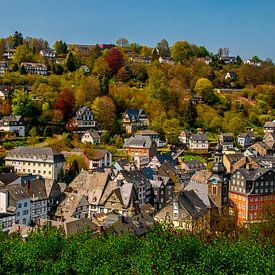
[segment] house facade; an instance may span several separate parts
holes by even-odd
[[[8,152],[7,156],[5,158],[5,165],[14,167],[15,172],[20,173],[28,173],[37,174],[47,179],[57,179],[60,171],[63,167],[65,163],[64,155],[57,151],[51,148],[43,147],[37,147],[20,146]]]
[[[238,135],[237,140],[238,144],[242,147],[246,147],[245,148],[250,146],[254,143],[255,139],[255,137],[248,133],[242,133]]]
[[[124,144],[123,147],[127,152],[128,155],[133,158],[133,157],[138,156],[149,156],[149,158],[152,158],[156,153],[156,146],[154,142],[147,136],[140,136],[134,135],[136,136],[132,136],[129,138],[124,140]]]
[[[274,133],[275,131],[275,121],[270,121],[272,122],[266,122],[264,125],[264,133]]]
[[[1,189],[0,190],[0,213],[11,213],[15,214],[15,223],[17,224],[28,225],[31,223],[31,199],[29,195],[22,186],[18,184],[13,184],[15,185],[8,185]]]
[[[5,116],[0,119],[0,131],[8,132],[12,132],[19,136],[24,137],[25,135],[25,123],[23,117],[18,115],[8,115],[10,116]]]
[[[224,133],[219,136],[219,141],[223,149],[223,150],[227,150],[235,148],[234,147],[234,135],[231,133]]]
[[[9,62],[7,61],[0,61],[0,75],[2,75],[7,71],[8,71],[9,66]]]
[[[251,223],[263,220],[265,220],[265,216],[268,211],[274,211],[275,203],[275,172],[274,168],[272,169],[259,168],[255,169],[245,168],[240,168],[233,173],[231,177],[230,184],[230,190],[229,194],[231,210],[232,209],[236,210],[239,223]]]
[[[209,147],[208,140],[207,136],[204,134],[192,134],[190,138],[189,145],[189,149],[192,151],[207,152]]]
[[[139,130],[146,129],[149,125],[149,121],[147,115],[143,109],[127,109],[124,114],[123,119],[122,126],[127,130],[125,131],[129,134],[131,134]]]
[[[97,169],[95,168],[109,167],[112,163],[112,154],[108,150],[100,149],[93,149],[91,155],[90,154],[88,155],[84,153],[87,157],[89,160],[89,169],[92,170]]]
[[[76,111],[76,116],[71,119],[68,124],[68,128],[78,133],[83,133],[88,130],[95,129],[96,125],[94,118],[94,116],[91,110],[88,106],[83,106]]]
[[[98,133],[96,131],[92,130],[87,130],[87,132],[86,130],[82,136],[81,141],[83,143],[88,143],[93,144],[95,145],[100,144],[100,137]]]
[[[39,63],[22,62],[21,65],[22,68],[26,73],[40,75],[47,76],[48,72],[47,71],[47,66],[43,64]]]

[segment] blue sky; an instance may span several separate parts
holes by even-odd
[[[157,0],[50,0],[44,1],[24,0],[10,0],[8,1],[0,1],[1,17],[0,38],[13,34],[15,30],[22,32],[24,36],[40,37],[48,40],[51,46],[56,40],[62,40],[67,43],[84,44],[107,43],[115,43],[119,37],[126,37],[129,41],[154,46],[163,38],[167,39],[171,47],[176,41],[185,40],[194,44],[206,46],[210,51],[215,52],[221,47],[228,47],[232,55],[239,55],[245,59],[257,55],[262,59],[271,58],[275,62],[275,0]]]

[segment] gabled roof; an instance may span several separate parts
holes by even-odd
[[[83,106],[77,110],[76,113],[76,119],[81,119],[81,118],[86,111],[89,110],[91,112],[90,108],[87,106]]]
[[[3,192],[8,191],[9,193],[9,205],[15,207],[16,207],[16,202],[21,200],[30,199],[30,196],[23,187],[19,184],[12,184],[14,185],[10,185],[4,186],[6,187],[0,190]]]
[[[142,173],[148,178],[146,179],[152,180],[154,179],[155,171],[150,167],[145,167],[141,169]]]
[[[131,120],[129,121],[135,122],[139,120],[141,116],[142,115],[146,117],[147,117],[143,109],[127,109],[125,112],[124,116],[129,116],[127,117]]]
[[[203,184],[207,184],[208,183],[208,179],[211,177],[212,173],[206,170],[199,170],[201,171],[197,171],[191,178],[191,182],[195,182]]]
[[[65,160],[64,155],[59,152],[56,150],[49,147],[38,147],[24,146],[20,146],[16,148],[9,151],[5,159],[7,160],[9,159],[13,159],[14,157],[13,155],[15,154],[20,155],[20,153],[23,158],[24,154],[29,155],[39,155],[43,156],[43,155],[47,156],[48,161],[49,160],[53,160],[57,162],[65,162]]]
[[[170,164],[174,165],[176,164],[171,154],[172,153],[166,152],[168,153],[161,153],[156,155],[156,157],[161,165],[162,164],[165,162],[165,161],[170,163]]]
[[[203,202],[209,209],[210,207],[210,202],[208,194],[208,184],[198,183],[193,181],[189,181],[191,182],[186,186],[184,190],[188,191],[193,190],[196,194]]]
[[[264,127],[265,128],[270,128],[271,126],[271,128],[275,127],[275,121],[270,121],[272,122],[265,122]]]
[[[85,134],[89,134],[92,138],[96,139],[99,139],[100,137],[98,133],[97,132],[97,131],[92,130],[88,130],[84,132],[83,137]]]
[[[19,178],[21,177],[18,174],[14,173],[0,173],[0,184],[3,183],[1,184],[5,185],[9,184],[15,181]]]
[[[24,187],[24,188],[29,195],[29,196],[33,198],[37,198],[39,200],[45,200],[48,198],[44,181],[40,178],[38,179],[32,180],[25,184]]]
[[[187,161],[184,161],[184,162],[189,169],[204,169],[206,168],[205,165],[198,160],[191,160]]]
[[[192,134],[191,138],[195,141],[207,141],[208,139],[206,135],[207,134]]]
[[[124,170],[122,170],[121,173],[122,175],[128,183],[131,183],[136,185],[137,186],[138,186],[146,184],[150,184],[149,180],[147,178],[141,171],[137,170],[130,171]]]
[[[18,115],[8,115],[10,116],[6,116],[2,117],[1,121],[6,122],[19,122],[22,118],[22,116]]]
[[[137,135],[133,136],[129,137],[131,138],[125,139],[123,147],[126,148],[130,147],[139,148],[150,148],[152,144],[150,137],[146,136],[136,136]]]

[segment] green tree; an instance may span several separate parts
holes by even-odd
[[[12,63],[17,64],[18,66],[22,63],[20,62],[32,62],[33,60],[33,53],[30,47],[23,45],[21,45],[17,47],[14,53]]]
[[[210,104],[210,105],[215,103],[216,101],[216,97],[214,93],[214,89],[212,84],[211,81],[205,78],[200,78],[196,83],[195,88],[196,94],[202,97],[202,99],[205,103]]]
[[[128,38],[122,37],[120,38],[116,41],[116,44],[121,47],[127,47],[129,42],[127,39]]]
[[[157,48],[159,51],[159,55],[162,57],[170,57],[170,48],[168,43],[166,39],[162,39],[161,41],[157,43]]]
[[[92,105],[92,109],[96,120],[99,124],[101,128],[101,129],[109,131],[113,129],[116,117],[116,109],[112,99],[110,97],[106,96],[101,96],[103,97],[97,97],[94,101]]]
[[[62,40],[57,40],[59,41],[56,41],[54,45],[53,46],[53,47],[56,51],[56,55],[65,54],[67,54],[67,45],[64,41],[63,43]]]
[[[21,115],[26,117],[30,117],[32,115],[33,111],[33,102],[32,98],[26,91],[17,89],[14,92],[14,96],[12,100],[12,112],[16,115]]]
[[[185,61],[191,58],[194,54],[192,48],[188,42],[184,41],[177,41],[173,46],[171,50],[171,55],[173,59],[177,62],[183,63]]]
[[[179,126],[180,128],[180,122],[178,119],[174,118],[172,119],[165,119],[163,123],[163,132],[165,133],[165,137],[168,139],[169,143],[176,144],[178,143],[178,137],[180,133]]]
[[[23,44],[23,37],[22,33],[21,33],[17,31],[16,30],[13,36],[12,35],[11,44],[11,48],[17,48],[18,46]]]
[[[74,54],[71,51],[67,54],[65,62],[67,70],[71,72],[74,72],[78,67],[79,69],[79,62]]]
[[[160,69],[156,67],[152,67],[149,72],[149,77],[148,81],[147,90],[149,97],[159,99],[165,104],[167,103],[169,99],[168,86],[167,80],[165,74]]]

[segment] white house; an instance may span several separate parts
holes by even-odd
[[[25,190],[20,184],[14,184],[12,185],[8,185],[4,187],[4,188],[0,190],[0,212],[3,213],[15,213],[15,217],[16,221],[17,224],[28,225],[30,224],[31,220],[31,200],[29,195]]]
[[[1,119],[0,120],[0,130],[4,131],[5,132],[12,132],[19,136],[25,137],[25,124],[24,120],[22,116],[14,115],[8,115],[10,116],[5,116]]]
[[[63,167],[65,163],[64,155],[57,151],[51,148],[44,147],[38,148],[40,147],[30,147],[20,146],[16,148],[9,151],[5,159],[5,166],[14,166],[15,172],[20,173],[28,173],[37,174],[42,176],[47,179],[57,179],[60,171]]]
[[[112,155],[108,150],[98,149],[94,149],[91,155],[87,156],[89,160],[89,169],[93,170],[94,169],[102,167],[107,167],[111,165],[112,161]]]
[[[22,69],[27,73],[33,74],[42,75],[46,76],[47,74],[47,66],[43,64],[37,63],[26,62],[22,62],[21,65]]]
[[[100,137],[98,133],[96,131],[92,130],[86,130],[81,139],[81,142],[84,143],[98,144],[100,144]]]
[[[205,151],[207,152],[209,147],[208,140],[207,136],[204,134],[192,134],[189,141],[189,149],[193,151]]]

